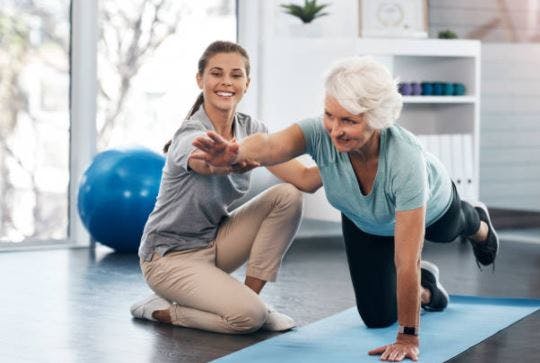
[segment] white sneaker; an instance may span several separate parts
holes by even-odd
[[[155,294],[153,294],[148,297],[132,305],[130,309],[131,315],[135,318],[143,319],[147,319],[153,321],[158,321],[152,317],[153,312],[159,310],[164,310],[168,309],[171,305],[168,301]]]
[[[267,309],[268,309],[267,318],[265,322],[260,329],[270,331],[277,331],[275,332],[290,330],[296,326],[296,322],[290,317],[282,313],[276,311],[272,306],[266,305]]]

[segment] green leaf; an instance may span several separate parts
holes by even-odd
[[[295,4],[279,4],[284,10],[284,12],[289,14],[298,18],[305,23],[309,23],[318,17],[329,15],[328,11],[323,13],[320,12],[331,4],[317,4],[317,0],[305,0],[303,6]]]

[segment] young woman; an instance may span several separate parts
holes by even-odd
[[[197,138],[193,144],[199,149],[192,156],[215,166],[224,166],[248,160],[265,165],[272,165],[286,161],[304,153],[309,153],[319,166],[327,198],[332,205],[342,212],[342,225],[351,277],[361,318],[368,327],[382,327],[391,325],[398,321],[400,325],[395,343],[371,350],[369,354],[381,354],[381,360],[400,361],[406,358],[417,360],[419,352],[419,306],[429,310],[444,311],[448,302],[448,295],[439,282],[439,272],[436,266],[426,261],[420,261],[424,238],[436,242],[451,242],[461,235],[471,242],[476,259],[480,264],[489,265],[494,262],[498,249],[498,239],[484,204],[474,207],[460,198],[444,167],[435,157],[424,150],[412,134],[394,123],[399,116],[402,106],[402,99],[390,74],[385,68],[368,57],[356,57],[339,62],[331,69],[326,77],[324,115],[322,119],[307,119],[277,133],[269,135],[257,134],[244,139],[241,144],[226,140],[212,132]]]
[[[131,306],[131,312],[134,317],[222,333],[248,333],[261,328],[277,331],[290,329],[296,325],[292,319],[267,307],[258,295],[267,281],[275,281],[282,260],[297,230],[302,212],[302,196],[300,190],[312,193],[322,185],[317,167],[308,168],[295,160],[267,168],[286,183],[274,186],[229,214],[228,206],[247,192],[250,180],[249,170],[259,164],[246,160],[226,167],[214,167],[191,157],[193,139],[211,130],[225,140],[241,140],[250,134],[267,132],[265,125],[235,110],[249,86],[249,60],[246,51],[235,43],[217,41],[208,46],[199,61],[196,81],[202,92],[186,119],[165,148],[167,155],[157,202],[146,224],[139,251],[144,278],[155,294]],[[244,285],[228,274],[247,262],[247,271]]]

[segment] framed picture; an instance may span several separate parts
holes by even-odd
[[[359,37],[389,37],[412,38],[428,38],[428,0],[359,0]]]

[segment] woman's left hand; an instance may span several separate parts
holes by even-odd
[[[418,337],[410,335],[398,334],[398,336],[395,343],[379,347],[368,352],[369,355],[381,355],[381,361],[389,361],[398,362],[408,358],[414,361],[418,361],[419,351],[419,342]]]
[[[242,162],[237,160],[239,149],[239,145],[234,137],[231,141],[224,139],[220,134],[213,131],[208,131],[207,134],[196,137],[192,143],[198,150],[194,150],[191,154],[191,158],[205,161],[208,164],[215,167],[227,167]]]

